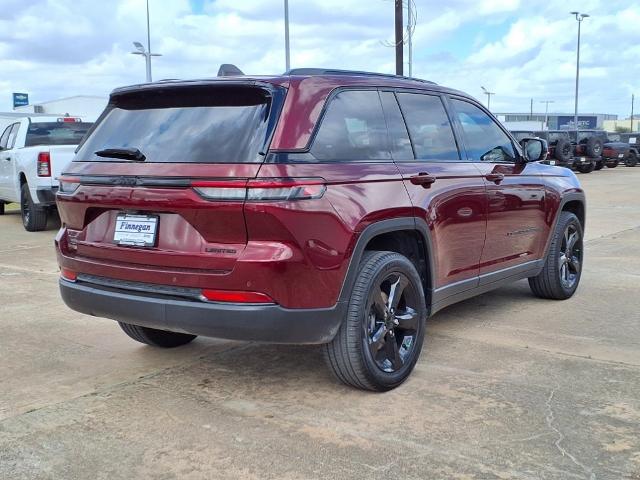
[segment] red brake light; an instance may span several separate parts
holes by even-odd
[[[67,123],[80,123],[81,121],[81,119],[76,117],[62,117],[57,119],[58,122]]]
[[[39,152],[37,159],[37,175],[40,177],[51,177],[51,169],[50,152]]]
[[[62,269],[61,267],[61,277],[68,281],[75,282],[77,279],[77,273],[68,269],[63,267]]]
[[[207,301],[237,303],[255,303],[270,304],[275,303],[268,295],[259,292],[241,291],[222,290],[202,289],[202,295]]]

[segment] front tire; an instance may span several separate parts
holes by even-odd
[[[635,152],[630,152],[626,159],[625,160],[625,165],[628,167],[634,167],[636,166],[638,162],[638,158]]]
[[[161,330],[129,324],[122,322],[118,322],[123,331],[132,339],[152,346],[164,348],[172,348],[184,345],[194,340],[197,336],[188,334]]]
[[[530,287],[534,294],[541,298],[562,300],[570,298],[575,292],[580,281],[584,256],[583,241],[583,231],[581,223],[575,214],[567,211],[562,211],[552,237],[551,243],[544,266],[539,275],[528,279]]]
[[[388,391],[400,385],[408,378],[418,359],[422,348],[425,332],[427,311],[421,278],[412,262],[404,256],[394,252],[370,251],[365,253],[358,267],[358,275],[350,298],[347,315],[332,342],[324,346],[325,360],[337,379],[346,384],[360,389],[376,391]]]
[[[47,210],[34,203],[31,197],[28,186],[25,182],[21,187],[21,213],[24,229],[30,232],[42,231],[46,228],[47,220]]]

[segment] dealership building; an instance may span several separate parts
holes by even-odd
[[[496,113],[496,117],[507,126],[511,124],[521,124],[528,123],[534,125],[544,125],[545,119],[545,114],[535,113]],[[618,120],[618,115],[597,113],[581,113],[578,117],[578,127],[582,129],[601,129],[605,128],[605,122]],[[550,113],[546,116],[548,123],[548,129],[552,130],[563,129],[575,129],[574,122],[574,113]]]

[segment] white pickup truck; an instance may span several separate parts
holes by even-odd
[[[77,117],[58,117],[34,116],[17,119],[4,128],[0,137],[0,215],[4,213],[6,203],[16,202],[20,204],[23,224],[27,231],[45,230],[48,213],[55,208],[55,197],[58,187],[57,178],[73,158],[76,147],[92,124]]]

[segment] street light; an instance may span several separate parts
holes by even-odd
[[[146,79],[147,83],[152,82],[151,65],[151,56],[161,56],[161,54],[151,53],[150,40],[150,33],[149,10],[149,1],[147,0],[146,4],[147,22],[147,49],[145,50],[144,46],[139,42],[132,42],[137,51],[131,52],[131,54],[140,55],[144,56],[146,61]]]
[[[577,55],[576,68],[575,100],[574,123],[575,128],[576,132],[576,139],[577,141],[578,123],[578,102],[579,80],[580,54],[580,46],[581,24],[584,19],[591,15],[586,14],[575,11],[569,13],[574,16],[578,23]]]
[[[550,103],[554,103],[554,101],[552,100],[545,100],[539,102],[545,104],[545,114],[544,123],[546,126],[547,130],[549,129],[548,126],[548,106]]]
[[[483,91],[487,96],[487,108],[490,112],[490,104],[491,96],[496,94],[494,93],[496,92],[491,92],[487,90],[484,86],[480,86]]]

